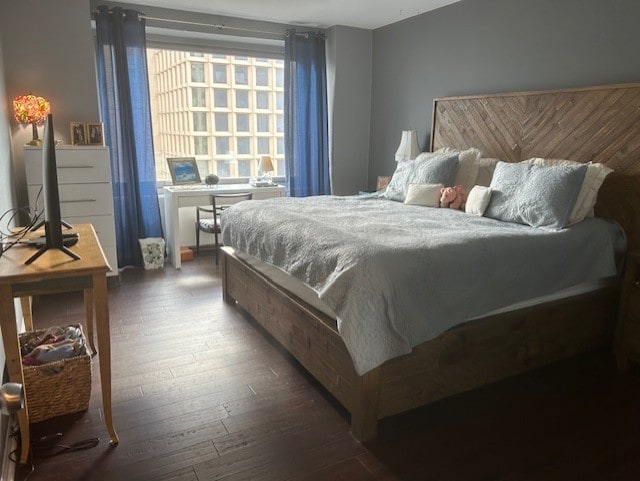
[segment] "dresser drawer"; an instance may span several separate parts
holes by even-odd
[[[111,177],[108,150],[104,149],[97,149],[67,148],[63,150],[56,149],[56,157],[58,184],[90,183],[99,182],[111,182]],[[25,167],[26,175],[29,184],[42,185],[42,149],[25,149]]]
[[[72,217],[98,215],[113,215],[113,205],[111,185],[106,183],[101,184],[68,184],[59,186],[59,193],[61,213],[63,218]],[[31,207],[33,207],[40,187],[32,185],[27,188]],[[39,199],[36,209],[41,212],[43,208],[42,194]]]

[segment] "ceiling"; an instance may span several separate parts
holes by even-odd
[[[399,21],[455,2],[460,0],[214,0],[126,0],[130,4],[144,5],[243,18],[319,28],[325,28],[336,25],[373,29]]]

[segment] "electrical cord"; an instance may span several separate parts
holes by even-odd
[[[28,456],[27,464],[18,468],[29,470],[23,474],[21,479],[24,481],[35,471],[34,459],[41,458],[53,457],[64,453],[78,451],[94,448],[99,444],[100,438],[90,438],[70,444],[61,443],[63,434],[59,432],[54,434],[48,435],[35,440],[31,444]],[[9,436],[17,440],[20,445],[20,428],[16,425],[11,428]],[[9,459],[18,465],[18,449],[15,449],[9,453]]]
[[[9,209],[0,215],[0,227],[5,224],[9,230],[5,231],[0,228],[0,259],[4,253],[21,241],[26,235],[39,221],[43,214],[43,211],[38,211],[36,207],[22,207]],[[10,226],[20,213],[25,213],[30,219],[27,226],[21,227],[17,229],[9,229]],[[36,197],[35,204],[37,207],[42,191],[41,186]],[[7,242],[5,242],[6,239],[11,239]],[[6,221],[5,218],[10,215]]]

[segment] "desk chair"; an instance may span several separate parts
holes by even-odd
[[[216,194],[210,195],[212,207],[196,207],[196,220],[195,224],[196,234],[196,255],[199,255],[200,231],[208,233],[214,234],[215,244],[215,262],[218,266],[219,244],[218,236],[221,232],[220,225],[220,215],[230,204],[244,200],[252,200],[252,193],[248,192],[240,192],[242,193]],[[212,217],[201,217],[201,213],[207,213],[212,214]]]

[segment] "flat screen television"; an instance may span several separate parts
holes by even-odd
[[[54,135],[52,114],[49,114],[45,124],[42,155],[43,181],[44,223],[45,234],[39,249],[35,254],[25,261],[25,264],[31,264],[49,249],[59,249],[76,261],[81,258],[66,246],[76,243],[78,239],[77,233],[63,235],[62,228],[63,224],[68,225],[62,221],[60,208]]]

